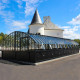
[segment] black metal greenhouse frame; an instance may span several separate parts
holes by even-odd
[[[44,36],[36,34],[28,34],[24,32],[17,31],[13,32],[7,36],[2,45],[2,50],[1,48],[2,52],[2,58],[5,59],[15,60],[20,61],[31,62],[33,63],[46,60],[52,59],[68,55],[70,55],[74,54],[79,53],[79,48],[77,43],[71,40],[68,39],[53,37],[55,38],[58,40],[58,39],[62,39],[63,41],[67,40],[67,43],[65,44],[60,43],[62,44],[55,43],[53,44],[54,43],[47,44],[47,40],[46,43],[44,44],[45,43],[41,43],[41,42],[45,42],[45,40],[46,36]],[[35,36],[37,36],[41,37],[39,36],[43,37],[44,40],[42,41],[42,39],[38,39],[33,37]],[[68,44],[68,42],[72,42],[74,44]],[[48,38],[49,38],[49,36],[47,36]],[[54,38],[52,37],[50,37],[50,38]],[[38,40],[36,42],[36,39]],[[39,40],[40,40],[40,42],[39,44]]]

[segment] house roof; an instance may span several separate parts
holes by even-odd
[[[36,10],[33,17],[31,24],[31,25],[34,24],[42,24],[42,22],[37,9]]]
[[[62,29],[57,26],[53,23],[52,24],[50,16],[45,16],[44,19],[44,26],[45,24],[44,29],[47,30],[61,30],[64,31]]]

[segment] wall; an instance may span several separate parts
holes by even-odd
[[[44,30],[44,35],[50,36],[63,38],[63,31],[61,30]]]
[[[38,24],[34,25],[30,25],[29,27],[30,29],[30,33],[35,33],[33,34],[40,33],[42,35],[44,35],[44,25]]]

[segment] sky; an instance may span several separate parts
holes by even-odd
[[[20,31],[27,32],[28,28],[29,23],[30,24],[33,17],[33,15],[35,11],[36,7],[37,8],[40,15],[42,21],[43,21],[43,17],[45,16],[49,16],[51,17],[51,21],[58,26],[63,29],[64,29],[64,38],[75,39],[80,39],[80,0],[0,0],[0,33],[2,32],[6,34],[8,34],[14,31]]]

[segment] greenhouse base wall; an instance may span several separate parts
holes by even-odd
[[[33,63],[40,62],[47,60],[53,59],[65,56],[79,53],[79,48],[70,48],[64,49],[66,48],[60,49],[62,48],[56,49],[57,48],[50,50],[36,50],[22,51],[2,51],[2,59],[11,60],[20,61],[29,62]]]

